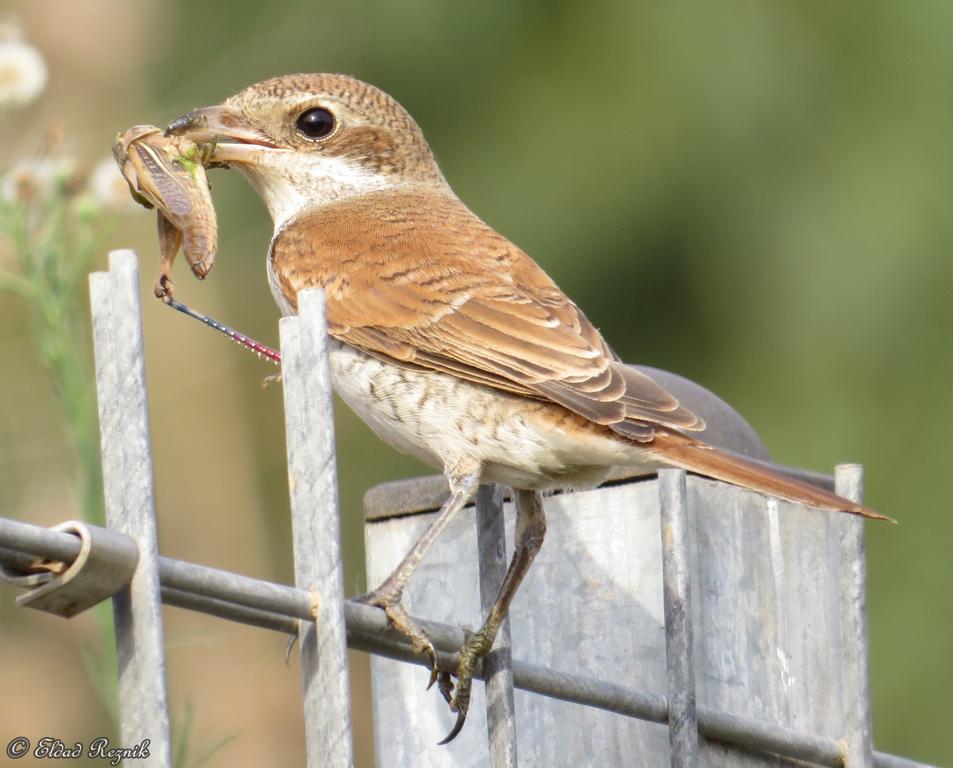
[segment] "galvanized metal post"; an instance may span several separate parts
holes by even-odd
[[[313,593],[315,621],[299,620],[308,767],[347,766],[353,765],[342,567],[331,382],[328,355],[324,292],[310,289],[299,294],[299,315],[280,320],[282,367],[294,549],[296,586]]]
[[[510,620],[508,616],[500,627],[493,649],[484,660],[485,687],[490,766],[494,768],[517,768],[517,750],[510,628]],[[506,540],[503,512],[503,492],[499,486],[480,485],[476,498],[477,540],[479,555],[480,593],[483,616],[487,615],[498,593],[507,569]]]
[[[133,536],[139,548],[139,561],[131,584],[113,598],[119,672],[120,727],[123,746],[132,747],[148,739],[148,757],[136,762],[144,766],[171,766],[172,759],[165,669],[156,530],[153,473],[147,403],[137,257],[134,251],[120,249],[109,254],[109,272],[90,274],[90,286],[107,523],[111,529]]]
[[[843,611],[843,650],[844,656],[843,675],[845,742],[845,768],[871,768],[873,764],[873,750],[871,704],[869,680],[867,623],[866,610],[866,573],[864,523],[862,518],[851,515],[837,515],[832,522],[841,547],[840,588]],[[837,493],[853,501],[862,502],[863,467],[854,463],[836,466],[835,487]]]
[[[667,666],[668,716],[671,750],[671,765],[675,768],[694,768],[698,761],[698,736],[693,648],[692,605],[688,540],[688,524],[686,474],[684,470],[668,469],[659,471],[658,478],[661,524],[661,549]]]

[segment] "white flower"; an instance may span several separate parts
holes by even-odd
[[[0,35],[0,107],[9,106],[22,106],[35,99],[44,89],[47,79],[46,65],[38,50],[19,39],[19,32],[7,25]]]
[[[76,176],[76,167],[72,159],[65,157],[46,157],[39,159],[21,160],[7,171],[0,180],[0,198],[8,202],[18,201],[45,200],[52,198],[56,192],[67,187]]]
[[[88,191],[92,196],[103,208],[122,211],[123,210],[131,210],[137,206],[131,195],[128,184],[121,174],[112,156],[98,163],[92,172],[89,180]]]

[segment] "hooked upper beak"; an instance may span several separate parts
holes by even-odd
[[[198,144],[214,144],[214,150],[209,161],[217,163],[253,163],[260,157],[262,152],[277,151],[281,149],[274,141],[248,123],[240,114],[225,106],[214,106],[193,110],[173,120],[164,131],[165,136],[177,136],[184,137]]]

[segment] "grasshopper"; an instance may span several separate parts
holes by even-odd
[[[217,223],[205,169],[213,147],[196,144],[184,138],[164,136],[160,128],[150,125],[135,125],[118,134],[113,147],[113,154],[135,200],[147,208],[156,208],[161,260],[160,273],[154,288],[155,296],[164,299],[172,296],[174,288],[170,272],[180,247],[196,277],[203,280],[212,268],[217,248]]]

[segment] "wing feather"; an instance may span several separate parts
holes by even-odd
[[[640,443],[652,440],[655,425],[684,430],[701,430],[704,423],[649,377],[622,364],[592,324],[531,258],[487,226],[451,195],[387,191],[320,208],[296,219],[276,234],[270,256],[276,282],[294,307],[298,290],[320,285],[326,291],[329,333],[374,355],[403,364],[445,373],[479,384],[522,396],[551,401]]]

